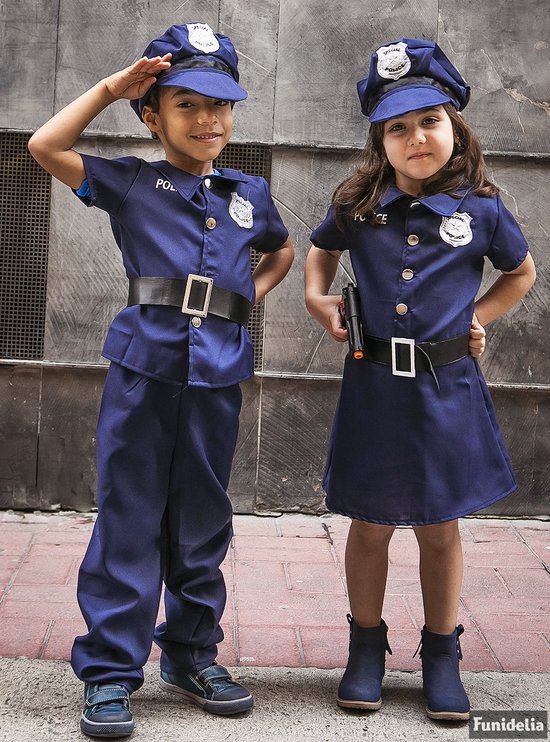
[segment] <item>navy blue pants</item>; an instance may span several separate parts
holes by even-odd
[[[219,623],[225,606],[226,590],[220,567],[232,537],[232,506],[226,493],[237,436],[241,397],[240,386],[213,388],[178,386],[157,382],[113,363],[108,371],[97,428],[98,491],[98,517],[78,577],[78,602],[88,627],[88,634],[76,638],[72,652],[72,666],[77,676],[86,683],[115,682],[123,685],[131,692],[140,687],[153,640],[162,648],[161,666],[166,672],[199,670],[211,665],[217,654],[217,644],[224,638]],[[155,627],[164,578],[166,622]]]

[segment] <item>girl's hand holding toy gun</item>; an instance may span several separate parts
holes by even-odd
[[[359,295],[356,285],[351,283],[342,288],[342,300],[339,306],[340,316],[348,334],[348,339],[349,351],[356,360],[364,358],[363,335],[361,321],[361,317]]]

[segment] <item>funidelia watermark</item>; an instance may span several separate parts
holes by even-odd
[[[469,739],[510,739],[514,740],[533,739],[548,739],[548,711],[471,711],[469,723]]]

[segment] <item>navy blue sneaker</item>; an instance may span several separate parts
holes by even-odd
[[[253,697],[245,687],[234,681],[226,668],[216,663],[196,673],[184,674],[169,674],[161,670],[160,687],[165,690],[185,697],[202,707],[207,712],[220,715],[230,715],[248,711],[253,705]]]
[[[85,684],[85,705],[80,722],[81,731],[90,736],[107,738],[122,737],[131,735],[135,727],[130,707],[129,692],[122,685],[111,683],[102,684]]]

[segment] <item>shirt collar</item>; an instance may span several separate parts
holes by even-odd
[[[205,178],[198,177],[176,167],[167,161],[150,162],[149,165],[166,177],[174,186],[183,198],[189,201]],[[216,179],[231,181],[242,182],[246,181],[246,176],[240,171],[225,168],[218,170],[219,174],[210,176]]]
[[[382,208],[403,197],[413,198],[418,201],[437,214],[448,217],[454,214],[470,190],[470,187],[461,188],[457,190],[458,198],[443,193],[422,197],[413,197],[401,191],[394,185],[390,185],[381,199],[380,204]]]

